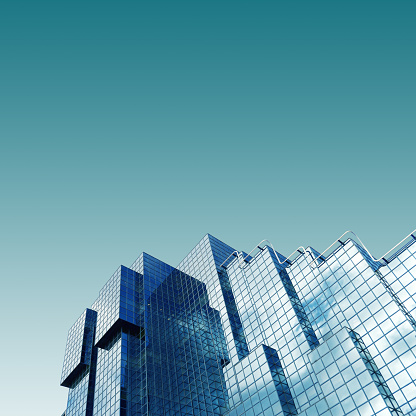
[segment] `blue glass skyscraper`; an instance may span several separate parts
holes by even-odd
[[[332,252],[321,255],[311,248],[300,250],[292,260],[275,251],[271,245],[259,245],[256,251],[248,255],[229,246],[207,234],[175,269],[144,252],[129,268],[121,266],[103,287],[94,303],[84,311],[69,331],[60,384],[69,388],[66,416],[200,416],[377,415],[416,415],[416,236],[412,235],[389,256],[376,261],[355,239],[342,239]]]

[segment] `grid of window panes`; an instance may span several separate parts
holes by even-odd
[[[76,345],[73,351],[79,354],[78,359],[78,365],[70,367],[70,373],[65,365],[68,361],[68,356],[66,355],[64,361],[64,370],[68,370],[63,374],[61,384],[70,388],[68,396],[66,415],[70,416],[85,415],[91,415],[93,403],[96,372],[96,366],[97,350],[94,346],[94,338],[97,314],[94,310],[86,309],[86,310],[69,332],[67,353],[71,358],[71,345]]]
[[[222,415],[226,409],[226,392],[222,366],[226,362],[228,362],[224,337],[220,327],[218,311],[209,306],[205,284],[176,269],[172,269],[168,275],[164,274],[165,264],[154,259],[152,268],[149,267],[149,274],[144,273],[149,289],[149,295],[146,299],[148,308],[147,323],[148,332],[146,346],[147,384],[149,415],[193,415],[197,412],[202,415]]]
[[[121,268],[120,266],[107,282],[101,290],[97,299],[94,303],[94,307],[98,312],[97,320],[96,337],[95,339],[96,343],[100,341],[110,327],[119,319],[120,307],[120,296],[121,274]]]
[[[122,380],[125,371],[126,361],[121,353],[122,341],[121,333],[118,333],[108,345],[108,350],[99,348],[98,351],[95,389],[94,396],[94,408],[93,415],[100,416],[120,415],[121,388],[124,380]]]
[[[346,414],[357,415],[386,415],[390,414],[377,386],[372,378],[362,354],[356,347],[348,329],[344,328],[333,335],[327,337],[326,341],[313,351],[309,356],[311,362],[322,391],[322,399],[309,409],[309,414],[324,415]]]
[[[267,246],[247,264],[240,268],[238,260],[233,261],[228,268],[231,283],[235,290],[236,299],[242,322],[249,346],[250,353],[256,349],[258,345],[264,344],[278,351],[280,365],[279,372],[285,375],[287,384],[293,398],[293,405],[286,405],[281,402],[283,415],[293,413],[293,407],[299,413],[311,406],[319,399],[319,390],[317,386],[316,379],[308,359],[308,354],[317,344],[316,335],[313,339],[314,343],[310,343],[308,338],[313,331],[309,329],[305,331],[304,321],[307,316],[298,297],[296,298],[297,310],[293,306],[294,289],[291,282],[286,282],[289,278],[287,272],[283,274],[280,265],[275,263],[275,257]],[[291,413],[285,413],[288,406]],[[302,311],[301,320],[299,311]],[[312,328],[309,322],[307,327]]]
[[[84,370],[84,371],[73,384],[69,390],[67,406],[66,415],[71,416],[83,415],[87,414],[88,387],[89,381],[89,374],[88,370]]]
[[[234,365],[230,365],[225,368],[225,374],[227,386],[229,394],[229,412],[226,416],[237,416],[244,415],[248,416],[265,415],[269,415],[284,416],[284,411],[279,396],[278,388],[276,390],[276,377],[273,373],[274,367],[274,362],[270,363],[264,349],[265,345],[260,345],[248,355],[248,356]],[[283,383],[287,381],[282,378]],[[269,346],[268,351],[272,350]]]
[[[404,414],[415,411],[416,403],[416,377],[415,332],[411,324],[392,296],[380,280],[378,273],[362,254],[362,249],[358,249],[352,241],[349,241],[318,267],[312,268],[301,263],[290,269],[295,287],[305,306],[306,311],[319,338],[323,340],[345,327],[353,329],[362,339],[398,405]],[[384,266],[378,270],[383,271]]]
[[[248,351],[247,344],[235,300],[233,290],[230,284],[226,268],[221,265],[227,266],[235,257],[235,250],[209,234],[207,234],[200,242],[184,259],[179,265],[177,269],[181,270],[206,284],[210,306],[216,309],[220,312],[222,330],[225,337],[230,361],[236,363],[247,355]]]
[[[395,294],[411,316],[416,320],[416,243],[409,246],[395,258],[385,267],[381,268],[379,271],[384,278],[391,289]]]
[[[90,309],[86,309],[71,328],[68,333],[65,355],[61,379],[61,385],[68,387],[77,379],[79,375],[85,371],[91,365],[91,357],[93,345],[96,320],[96,312]]]
[[[61,380],[61,384],[70,374],[81,362],[81,356],[86,315],[86,309],[70,329],[68,333],[62,373]]]
[[[98,348],[96,385],[94,396],[94,406],[93,415],[102,416],[138,414],[145,411],[147,404],[143,400],[138,398],[137,390],[141,390],[145,377],[144,360],[140,360],[144,343],[144,283],[143,275],[122,265],[104,287],[94,305],[98,312],[97,329],[98,336],[96,342]],[[111,308],[110,316],[106,317],[107,306],[113,302],[116,304],[116,308]]]
[[[310,248],[293,261],[281,263],[285,257],[266,246],[257,255],[242,262],[245,255],[207,234],[175,269],[144,252],[129,269],[122,265],[104,287],[91,309],[98,312],[95,347],[91,349],[91,369],[79,374],[70,387],[66,415],[106,416],[219,415],[227,416],[350,415],[416,415],[416,245],[411,241],[399,248],[395,255],[380,262],[374,262],[365,250],[350,239],[317,263],[310,260],[320,254]],[[76,322],[64,366],[66,372],[76,364],[69,357],[77,352],[81,330]]]
[[[359,354],[372,378],[378,390],[389,410],[393,415],[404,415],[400,408],[388,386],[374,361],[363,342],[361,338],[355,331],[349,330],[348,332]]]

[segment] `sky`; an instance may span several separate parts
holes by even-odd
[[[263,1],[180,1],[77,1],[2,1],[0,7],[0,236],[2,340],[0,350],[0,413],[7,415],[60,416],[66,407],[67,388],[58,386],[68,329],[97,296],[100,289],[120,264],[130,266],[143,250],[175,267],[207,232],[239,250],[250,251],[260,240],[269,239],[279,252],[288,255],[301,244],[322,251],[348,229],[356,232],[373,255],[379,257],[416,228],[415,156],[416,62],[416,3],[412,1]]]

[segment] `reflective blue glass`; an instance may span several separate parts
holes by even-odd
[[[416,415],[416,239],[401,245],[392,256],[375,262],[366,250],[350,239],[324,257],[311,247],[291,261],[267,246],[261,247],[253,258],[207,234],[175,268],[144,252],[130,267],[120,266],[104,286],[90,308],[86,309],[69,330],[60,385],[69,389],[65,416],[168,416],[221,415],[225,416],[352,415]]]

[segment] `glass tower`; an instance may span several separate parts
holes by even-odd
[[[69,330],[60,385],[70,388],[65,416],[257,416],[416,415],[416,237],[412,235],[391,257],[375,261],[367,251],[352,239],[341,241],[338,247],[324,257],[309,247],[290,261],[269,246],[258,246],[256,254],[251,256],[236,250],[208,234],[198,244],[175,269],[144,252],[129,268],[121,266],[102,288],[96,301],[84,311]]]

